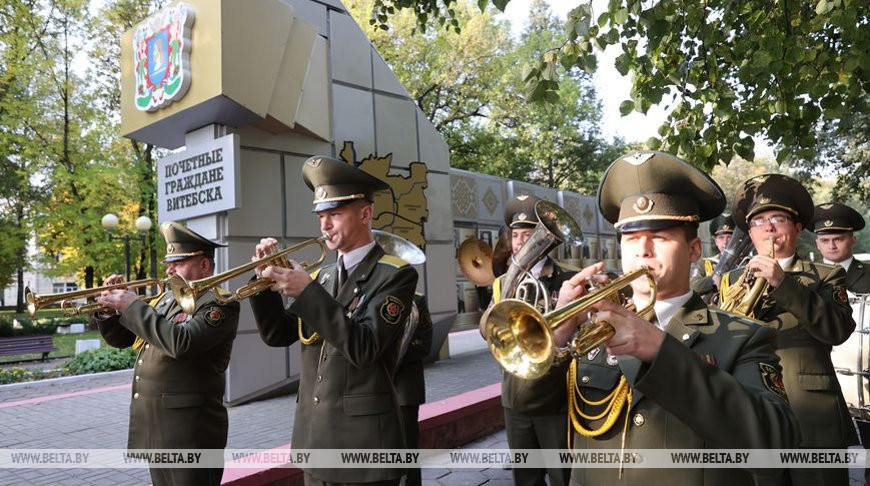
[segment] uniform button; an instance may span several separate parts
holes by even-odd
[[[139,399],[139,395],[140,396],[138,392],[136,393],[134,393],[133,398],[135,399]]]
[[[135,381],[138,382],[140,381],[140,376],[136,375],[138,376],[135,376]]]
[[[313,401],[315,405],[319,404],[319,398],[314,396]]]
[[[588,376],[584,376],[581,378],[581,382],[584,384],[586,384],[590,382],[590,377]]]
[[[327,356],[324,354],[322,358],[323,361],[326,361],[327,360]]]
[[[356,287],[353,289],[353,293],[355,294],[358,293],[359,289],[360,288]]]
[[[150,344],[145,343],[147,344],[145,344],[145,349],[150,349]]]
[[[683,341],[687,341],[690,337],[690,334],[687,333],[683,335],[682,338]]]
[[[139,365],[142,365],[143,364],[143,360],[141,359],[139,359],[138,362]]]
[[[322,382],[322,375],[318,375],[316,379],[317,382]]]
[[[633,421],[636,426],[641,426],[645,423],[645,419],[642,414],[638,413],[633,417]]]

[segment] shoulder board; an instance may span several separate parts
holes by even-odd
[[[714,268],[714,263],[715,263],[712,258],[709,258],[704,260],[704,267],[706,276],[710,276],[713,274]]]
[[[149,300],[149,305],[153,307],[157,305],[163,297],[165,295],[166,291],[164,289],[164,291],[155,296]]]
[[[709,311],[717,315],[717,317],[722,317],[726,318],[731,321],[737,320],[745,323],[767,327],[765,323],[759,320],[753,318],[730,312],[717,308],[710,307]]]
[[[725,302],[725,297],[727,290],[730,286],[730,278],[731,272],[727,272],[721,276],[719,290],[720,301]]]
[[[823,269],[831,271],[837,268],[842,268],[840,265],[836,264],[828,264],[820,262],[810,262],[811,264],[812,265],[820,269]]]
[[[415,296],[422,297],[425,295],[421,292],[415,292]]]
[[[317,280],[319,275],[319,274],[323,268],[321,267],[310,273],[310,278],[313,280]]]
[[[558,260],[554,260],[555,264],[562,269],[566,271],[571,272],[579,273],[582,269],[578,267],[572,265]]]
[[[384,255],[377,261],[380,263],[395,267],[396,268],[401,268],[409,265],[409,263],[400,258],[390,255]]]
[[[232,293],[220,287],[216,287],[214,288],[217,293],[223,297],[225,297],[231,295],[232,295]]]

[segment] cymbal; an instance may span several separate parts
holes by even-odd
[[[500,235],[500,236],[493,252],[492,263],[492,271],[495,276],[500,276],[506,273],[509,266],[509,260],[512,253],[511,236],[511,231],[506,231]]]
[[[457,250],[457,258],[460,269],[467,279],[476,286],[488,286],[494,281],[495,277],[492,271],[492,248],[484,242],[476,238],[472,237],[463,242]]]

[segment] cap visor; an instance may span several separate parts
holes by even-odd
[[[642,231],[659,230],[679,226],[686,224],[686,221],[668,220],[643,220],[641,221],[628,222],[618,228],[618,232],[621,234]]]
[[[315,213],[329,210],[334,209],[358,200],[359,199],[351,199],[353,200],[338,201],[334,201],[322,202],[315,204],[312,210]]]

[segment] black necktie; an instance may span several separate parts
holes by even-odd
[[[344,264],[343,255],[339,256],[337,265],[338,267],[338,289],[340,290],[345,282],[347,278],[347,273]]]

